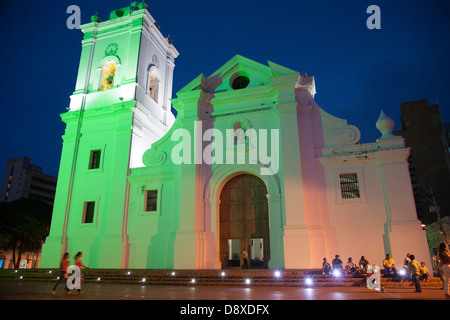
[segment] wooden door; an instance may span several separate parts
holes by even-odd
[[[243,266],[242,252],[245,247],[250,256],[251,239],[263,239],[263,259],[249,261],[249,266],[258,267],[267,267],[270,256],[269,232],[268,201],[266,196],[267,190],[263,181],[257,177],[245,174],[232,178],[222,189],[220,200],[220,253],[223,263],[227,263],[232,266]],[[230,239],[235,239],[239,240],[240,246],[240,251],[239,260],[228,256],[228,244]]]

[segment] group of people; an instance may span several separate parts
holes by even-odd
[[[403,269],[405,270],[405,274],[409,274],[409,278],[415,286],[416,292],[421,292],[421,288],[420,281],[424,281],[427,282],[429,276],[428,269],[424,262],[419,263],[413,254],[407,253],[403,263]],[[394,278],[398,277],[398,273],[396,268],[395,263],[390,254],[386,254],[386,256],[383,262],[384,272],[385,276]]]
[[[369,261],[363,256],[361,258],[358,265],[354,263],[352,257],[349,257],[344,267],[343,261],[340,259],[340,255],[336,254],[331,264],[327,261],[327,258],[323,258],[322,271],[323,275],[328,275],[334,273],[335,271],[339,271],[341,273],[353,274],[358,273],[365,274],[367,273],[367,269],[369,265]]]
[[[67,283],[67,281],[70,275],[68,272],[68,269],[70,265],[70,260],[69,262],[70,255],[68,252],[64,253],[64,254],[60,263],[60,275],[51,292],[52,295],[55,295],[57,293],[55,291],[59,284],[63,282],[65,282],[65,290],[66,294],[72,294],[72,291],[68,288]],[[81,269],[83,268],[87,269],[91,269],[82,263],[81,258],[83,256],[82,252],[78,252],[75,256],[75,261],[74,265]],[[79,294],[83,294],[83,291],[81,291],[81,288],[77,288],[77,290]],[[83,278],[81,278],[81,282],[83,282]]]
[[[328,262],[326,258],[323,258],[322,271],[323,275],[333,274],[336,270],[342,273],[353,274],[358,273],[363,274],[367,274],[369,262],[363,255],[361,258],[358,265],[354,263],[350,256],[344,267],[342,260],[340,259],[340,255],[335,255],[335,259],[333,259],[331,265]],[[403,264],[403,268],[409,276],[409,278],[415,286],[415,292],[422,292],[420,281],[428,282],[429,272],[424,262],[418,262],[413,254],[408,253],[405,258]],[[443,281],[443,286],[445,297],[450,300],[450,253],[448,245],[444,242],[442,242],[439,247],[438,264],[438,271],[440,276]],[[384,275],[387,277],[392,277],[397,278],[399,275],[394,262],[390,254],[386,254],[384,261],[383,259]]]
[[[362,255],[358,265],[354,263],[350,256],[345,266],[337,253],[330,266],[326,258],[323,258],[322,273],[325,275],[331,274],[338,270],[341,273],[353,274],[357,273],[364,274],[368,273],[369,261]],[[413,254],[408,253],[404,259],[403,268],[408,272],[411,279],[415,286],[416,292],[421,292],[421,288],[420,281],[428,281],[429,272],[424,262],[419,263]],[[443,241],[439,247],[439,252],[438,271],[443,281],[443,289],[446,298],[450,300],[450,253],[448,245]],[[51,292],[54,296],[56,289],[61,282],[65,281],[65,293],[72,294],[67,285],[67,279],[69,278],[68,269],[70,265],[70,254],[66,251],[60,263],[60,275]],[[390,254],[387,254],[383,261],[384,275],[390,277],[390,276],[397,277],[398,273],[396,268],[395,263]],[[78,252],[75,256],[75,266],[81,269],[91,269],[82,263],[81,258],[83,256],[82,252]],[[244,263],[243,269],[248,269],[248,254],[244,247],[243,253]],[[77,288],[78,293],[82,294],[81,288]],[[80,281],[83,282],[83,277]]]

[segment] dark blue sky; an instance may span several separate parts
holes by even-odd
[[[237,54],[265,64],[269,60],[300,72],[305,71],[316,78],[317,94],[315,100],[328,113],[346,120],[360,129],[363,143],[375,141],[379,136],[375,123],[382,109],[396,121],[395,130],[400,129],[400,103],[408,101],[437,98],[444,121],[450,121],[450,7],[447,1],[410,1],[350,0],[317,1],[287,0],[270,1],[238,0],[219,1],[209,0],[187,1],[175,0],[149,1],[149,11],[159,24],[163,35],[170,35],[180,55],[176,62],[174,77],[174,94],[202,72],[208,76]],[[80,6],[82,23],[89,23],[91,15],[97,13],[104,22],[112,10],[128,6],[129,0],[71,0],[25,1],[0,1],[0,28],[2,36],[0,59],[2,63],[1,92],[1,125],[0,172],[2,172],[8,158],[27,156],[46,173],[57,176],[58,172],[64,128],[59,115],[65,111],[74,90],[80,56],[82,34],[80,30],[70,30],[66,27],[67,7],[72,4]],[[367,7],[373,4],[381,8],[381,30],[370,30],[366,27]]]

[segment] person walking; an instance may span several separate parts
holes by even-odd
[[[70,259],[70,255],[67,251],[66,253],[64,253],[63,257],[60,263],[60,275],[51,292],[52,295],[55,295],[56,293],[55,291],[59,284],[64,281],[65,283],[65,290],[67,294],[72,294],[72,292],[68,289],[67,284],[68,275],[67,270],[70,264],[69,257]]]
[[[450,283],[450,253],[448,245],[444,242],[442,242],[439,247],[439,267],[442,272],[443,278],[443,284],[444,294],[446,298],[446,299],[450,299],[450,291],[449,293],[450,287],[449,289]]]
[[[90,268],[86,266],[82,263],[81,258],[83,256],[82,252],[78,252],[75,256],[75,264],[80,270],[80,274],[81,280],[80,278],[80,283],[83,283],[84,281],[82,273],[81,275],[81,270],[82,268],[89,269],[91,269]],[[80,290],[82,289],[77,289],[79,294],[83,294],[84,292]]]
[[[420,282],[420,267],[419,262],[415,260],[415,256],[411,254],[409,257],[410,257],[410,261],[408,267],[410,271],[411,275],[411,278],[415,286],[415,292],[419,292],[418,293],[422,292]]]
[[[248,254],[246,250],[246,248],[244,248],[243,253],[243,267],[241,268],[245,269],[248,269]]]

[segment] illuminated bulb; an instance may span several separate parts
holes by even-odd
[[[399,273],[401,276],[405,276],[406,275],[406,271],[403,269],[402,268],[399,272]]]
[[[336,270],[333,271],[333,275],[336,277],[340,277],[341,276],[341,272],[340,271],[336,269]]]
[[[221,272],[221,276],[224,277],[225,276],[225,272]]]
[[[311,278],[307,278],[306,281],[305,279],[306,285],[312,285],[313,282]]]
[[[275,277],[279,278],[281,275],[280,271],[276,271],[275,273]]]
[[[193,278],[191,281],[191,283],[195,283],[195,279]]]
[[[250,284],[251,283],[250,279],[246,279],[245,282],[246,284]]]
[[[144,278],[143,277],[142,282],[145,282],[146,280],[146,278]]]
[[[129,270],[127,274],[130,275],[131,273]]]
[[[52,270],[51,270],[47,273],[51,274],[52,272]]]
[[[102,279],[100,277],[96,279],[99,281]]]
[[[22,276],[18,277],[21,279],[24,277]]]
[[[171,272],[173,273],[170,275],[175,276],[175,272]]]

